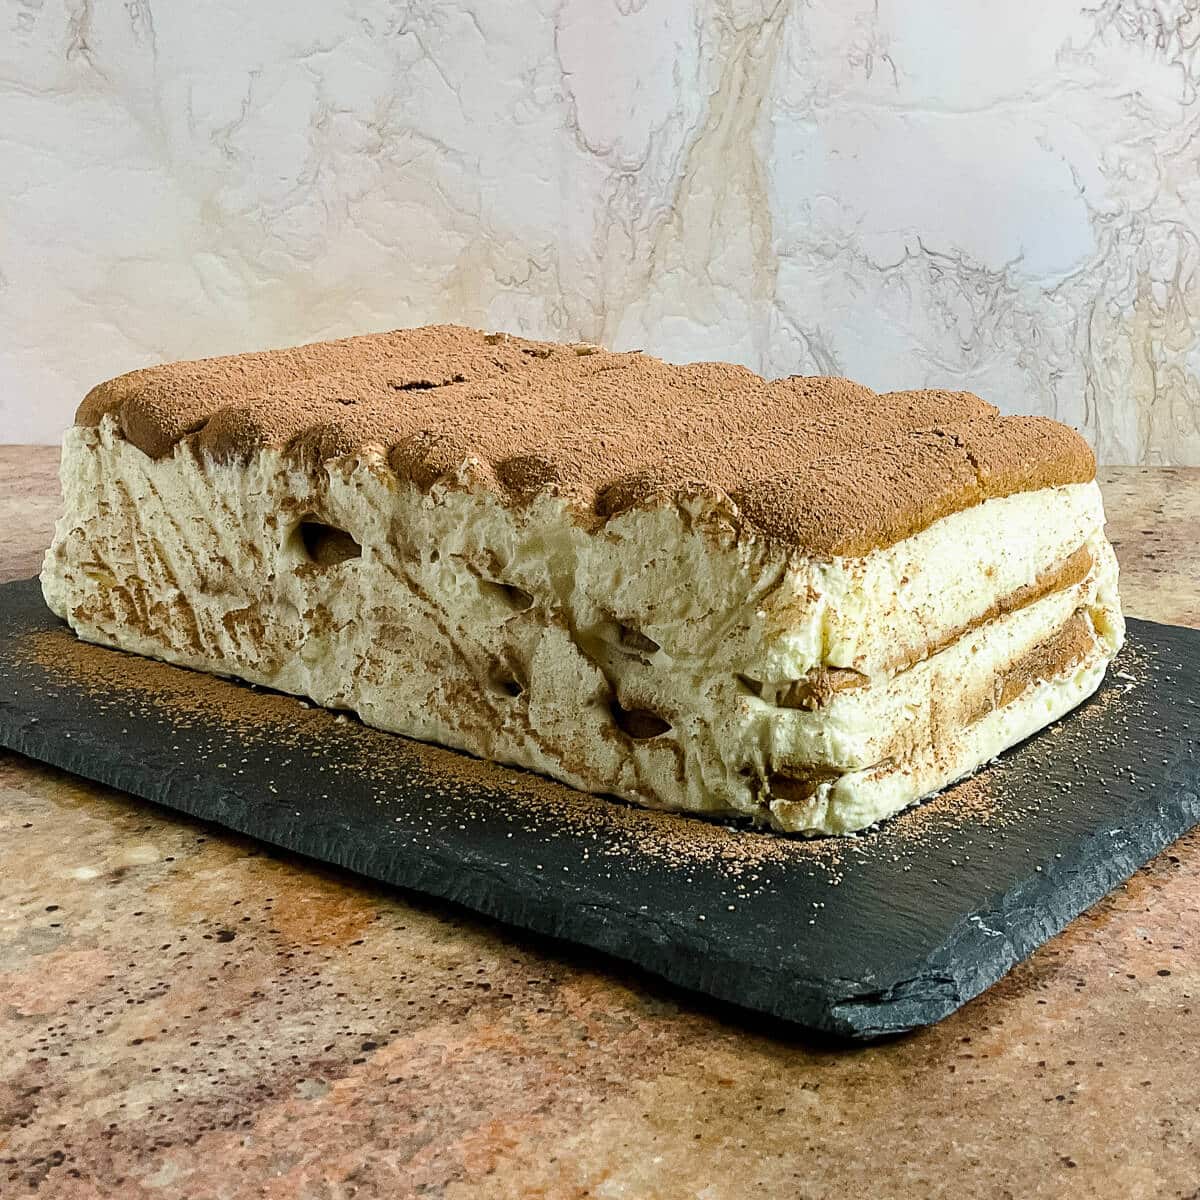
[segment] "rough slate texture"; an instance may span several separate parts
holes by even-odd
[[[45,610],[33,580],[0,590],[0,742],[27,755],[371,877],[447,898],[511,923],[607,951],[684,986],[838,1036],[869,1038],[937,1021],[978,993],[1133,870],[1200,820],[1194,698],[1200,691],[1200,633],[1135,621],[1127,648],[1096,700],[1011,754],[960,793],[974,818],[964,821],[951,803],[855,841],[813,844],[695,824],[691,819],[650,814],[555,787],[532,799],[505,788],[506,772],[496,768],[494,787],[454,780],[454,754],[426,750],[280,697],[268,697],[255,729],[164,703],[174,680],[189,688],[196,676],[163,665],[163,692],[153,699],[117,684],[98,691],[52,665],[68,657],[74,637]],[[102,669],[116,652],[90,649]]]

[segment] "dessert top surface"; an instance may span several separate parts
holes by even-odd
[[[1091,480],[1096,469],[1090,448],[1074,430],[1044,417],[1006,417],[972,393],[930,390],[880,394],[843,378],[797,376],[771,382],[743,367],[718,363],[672,365],[639,352],[617,353],[592,346],[546,343],[452,326],[431,326],[286,349],[145,368],[100,384],[83,399],[76,422],[93,426],[112,413],[124,437],[152,457],[168,456],[183,439],[197,451],[218,461],[245,461],[264,447],[277,448],[309,466],[372,446],[386,451],[393,471],[423,487],[462,470],[515,502],[551,487],[600,520],[643,502],[672,497],[698,486],[730,497],[745,527],[812,554],[862,554],[920,531],[942,516],[1015,492]]]

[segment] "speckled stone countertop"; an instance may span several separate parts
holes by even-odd
[[[8,754],[0,757],[0,1195],[147,1199],[497,1197],[743,1200],[748,1197],[1200,1197],[1200,835],[1182,840],[975,1002],[938,1026],[900,1040],[854,1049],[825,1045],[678,991],[611,962],[307,863]],[[1105,471],[1103,480],[1129,613],[1200,626],[1200,470]],[[54,449],[0,448],[0,579],[35,573],[57,509]]]

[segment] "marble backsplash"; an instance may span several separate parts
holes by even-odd
[[[90,383],[137,365],[439,320],[644,349],[675,359],[730,358],[770,374],[840,373],[882,388],[945,385],[972,389],[1009,411],[1046,413],[1081,427],[1107,463],[1200,463],[1200,0],[605,0],[398,0],[176,4],[153,0],[0,0],[0,441],[55,441]]]

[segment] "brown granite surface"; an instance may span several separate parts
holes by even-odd
[[[521,1197],[740,1200],[744,1197],[1200,1197],[1200,835],[1184,839],[987,993],[935,1028],[889,1043],[851,1050],[823,1045],[684,994],[602,959],[316,867],[10,755],[0,755],[0,1197],[228,1198]],[[1102,473],[1130,613],[1200,626],[1200,471],[1125,469]],[[55,514],[55,450],[0,449],[0,579],[33,573]]]

